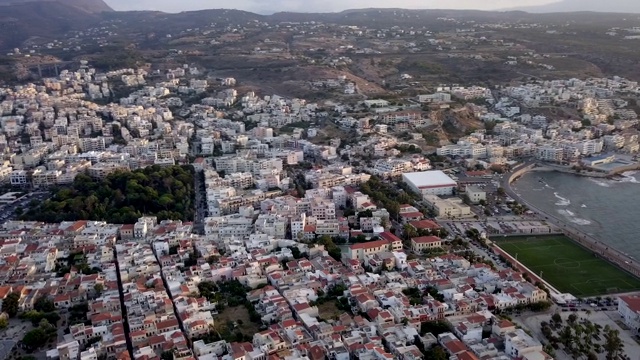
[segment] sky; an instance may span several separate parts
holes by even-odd
[[[432,8],[461,9],[470,9],[491,10],[541,5],[551,3],[559,0],[449,0],[445,1],[439,0],[235,0],[231,1],[209,0],[104,0],[116,10],[156,10],[168,12],[176,12],[192,10],[223,8],[229,8],[249,11],[264,14],[269,14],[281,11],[308,12],[334,12],[349,9],[372,8],[387,8],[428,9]]]

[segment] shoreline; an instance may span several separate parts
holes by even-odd
[[[526,206],[530,210],[541,220],[546,221],[555,226],[566,236],[579,245],[590,251],[595,255],[611,263],[622,270],[640,279],[640,264],[630,257],[620,251],[601,242],[596,238],[582,232],[565,221],[534,206],[520,196],[516,194],[511,185],[525,174],[531,171],[536,171],[537,163],[533,161],[516,166],[510,173],[505,175],[501,183],[507,195],[519,203]],[[607,174],[608,177],[629,171],[640,169],[640,164],[633,164],[638,169],[629,169],[625,167],[622,169],[617,169],[617,174]],[[550,168],[545,171],[556,171],[556,169]],[[518,265],[525,266],[518,262]]]

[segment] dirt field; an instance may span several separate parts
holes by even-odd
[[[259,331],[258,325],[250,321],[247,309],[243,306],[239,306],[235,307],[226,308],[220,313],[214,317],[215,325],[216,330],[223,334],[227,329],[227,324],[230,322],[236,322],[237,327],[236,330],[240,330],[244,335],[252,336]]]
[[[331,301],[318,305],[319,313],[320,317],[326,320],[339,318],[338,317],[344,312],[336,307],[335,301]]]

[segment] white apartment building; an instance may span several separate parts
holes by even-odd
[[[589,140],[577,142],[573,145],[575,149],[579,151],[581,155],[589,155],[596,154],[602,152],[604,145],[603,141],[599,139],[595,140]]]
[[[466,194],[469,198],[472,203],[476,204],[480,202],[481,201],[486,201],[486,191],[478,187],[474,186],[467,186],[466,189]]]
[[[80,139],[80,147],[83,152],[96,151],[105,151],[106,147],[104,138],[102,137],[99,137],[95,138],[84,138]]]
[[[540,160],[554,162],[562,162],[564,155],[564,149],[561,147],[547,145],[545,146],[541,146],[535,149],[535,157]]]
[[[373,170],[378,175],[386,177],[391,177],[398,176],[405,172],[413,170],[413,166],[410,161],[393,159],[384,159],[386,160],[381,160],[376,163]]]
[[[287,228],[288,220],[284,217],[272,215],[260,214],[254,225],[255,231],[263,233],[276,238],[285,238]]]
[[[27,171],[23,170],[15,170],[11,172],[10,177],[10,181],[11,185],[16,186],[26,186],[28,183],[28,176]]]
[[[35,188],[39,188],[53,186],[58,184],[58,181],[62,174],[62,171],[56,170],[46,170],[36,169],[32,174],[32,183]]]
[[[130,170],[127,166],[117,163],[99,163],[92,166],[88,169],[88,173],[90,177],[97,179],[103,179],[110,174],[120,170]]]
[[[346,206],[348,197],[348,193],[347,192],[343,186],[337,186],[332,188],[332,195],[331,197],[336,207],[342,207]]]
[[[605,135],[603,138],[605,147],[609,149],[619,149],[625,146],[625,139],[623,136],[619,135]]]
[[[487,146],[479,144],[460,143],[453,145],[446,145],[437,149],[437,155],[444,156],[459,156],[464,157],[483,158],[487,157]]]
[[[620,296],[618,304],[618,312],[623,319],[624,323],[629,327],[634,334],[640,334],[640,296],[634,295],[630,295],[628,296]]]
[[[306,214],[302,213],[298,215],[291,219],[291,227],[292,239],[296,240],[300,239],[299,234],[305,235],[304,234],[304,229],[306,225]]]
[[[432,94],[418,95],[417,98],[418,102],[423,103],[432,103],[451,102],[451,94],[447,93],[440,92]]]
[[[338,220],[334,219],[330,219],[326,220],[317,220],[315,226],[315,234],[319,236],[325,235],[332,236],[338,236],[340,233],[340,224]]]
[[[514,331],[505,334],[505,353],[513,358],[524,358],[527,353],[541,353],[543,350],[542,344],[528,335],[521,329],[518,329]]]
[[[245,189],[253,186],[254,180],[252,174],[247,172],[243,173],[233,173],[225,175],[225,176],[222,182],[223,185],[234,187],[234,188]]]
[[[312,198],[310,202],[311,214],[313,216],[320,220],[332,219],[336,219],[336,207],[335,203],[328,199],[318,198]]]
[[[424,199],[428,206],[430,208],[435,212],[438,217],[456,218],[469,216],[472,214],[470,207],[463,203],[461,199],[453,198],[455,199],[443,199],[435,195],[424,195]]]

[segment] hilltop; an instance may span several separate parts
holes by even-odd
[[[28,3],[58,3],[67,6],[72,7],[79,10],[90,13],[98,13],[106,11],[113,11],[113,9],[106,3],[102,0],[0,0],[0,6],[17,6],[24,5]],[[50,5],[48,4],[39,4],[42,5]],[[4,12],[7,9],[3,9]]]
[[[514,9],[537,13],[564,12],[589,11],[598,12],[636,13],[640,13],[640,3],[638,2],[626,1],[609,1],[605,2],[596,0],[563,0],[554,3],[536,6],[522,7],[518,7]]]

